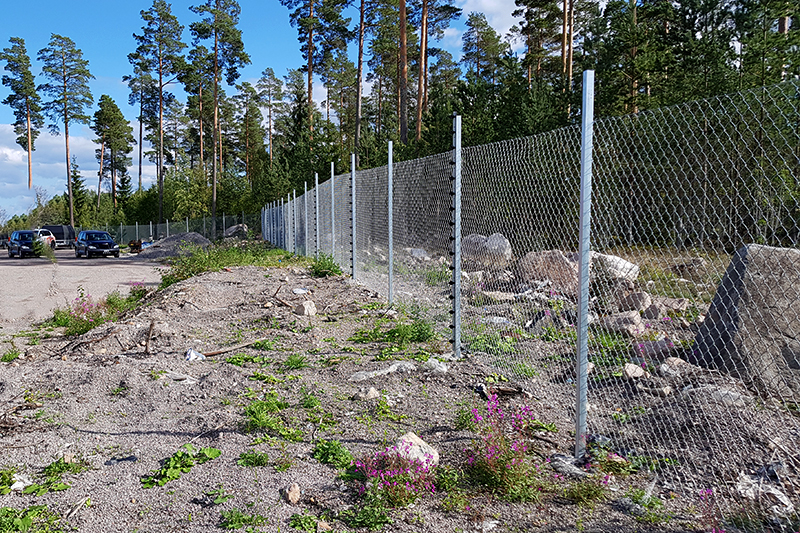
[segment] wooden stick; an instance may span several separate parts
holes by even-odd
[[[224,348],[214,351],[210,352],[206,352],[201,354],[207,357],[221,354],[236,350],[241,348],[246,347],[259,342],[265,341],[270,339],[270,337],[264,337],[262,338],[256,339],[248,342]]]
[[[89,344],[103,340],[120,331],[121,330],[117,328],[104,335],[100,337],[87,340],[78,342],[72,346],[71,351],[75,351],[78,347],[84,345]]]
[[[154,321],[151,321],[148,332],[145,345],[145,353],[149,355],[150,353],[150,343],[154,327]]]

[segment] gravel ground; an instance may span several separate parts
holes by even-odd
[[[17,361],[0,365],[0,468],[11,468],[37,481],[44,467],[58,459],[85,462],[88,470],[63,477],[69,488],[37,496],[15,492],[0,496],[0,508],[45,505],[62,517],[62,525],[87,533],[114,531],[220,531],[223,515],[236,509],[267,520],[253,531],[287,531],[293,514],[311,514],[338,531],[352,531],[336,516],[360,505],[355,482],[342,480],[335,469],[312,458],[313,446],[322,439],[337,439],[358,458],[378,452],[411,430],[439,450],[444,466],[464,466],[464,451],[477,435],[456,427],[456,413],[482,403],[474,388],[497,372],[478,357],[449,362],[446,374],[427,372],[417,360],[413,370],[353,382],[354,373],[388,368],[392,361],[375,360],[385,344],[349,342],[355,332],[403,319],[386,312],[377,294],[344,278],[313,279],[300,268],[267,269],[241,266],[198,276],[149,295],[143,306],[114,324],[106,324],[78,338],[66,338],[57,330],[40,333],[37,338],[3,335],[2,353],[12,340],[24,352]],[[702,513],[691,493],[681,493],[675,482],[663,483],[644,473],[610,478],[607,498],[593,507],[577,506],[562,496],[571,482],[550,469],[544,458],[572,453],[571,416],[558,406],[570,405],[573,391],[563,380],[546,375],[524,382],[503,384],[510,393],[501,399],[504,409],[527,404],[542,423],[555,424],[559,431],[530,433],[528,446],[555,488],[533,503],[510,503],[487,492],[469,490],[459,511],[446,510],[447,493],[424,496],[411,507],[390,511],[392,522],[383,530],[401,532],[512,531],[706,531],[714,513]],[[142,480],[188,443],[221,450],[220,457],[196,466],[162,487],[144,488]],[[269,398],[274,393],[288,405],[277,414],[286,426],[300,432],[296,442],[247,430],[245,410],[254,400]],[[147,283],[156,284],[152,264],[123,258],[91,261],[91,273],[73,279],[105,278],[105,287],[111,291],[150,272]],[[666,502],[654,523],[635,519],[619,500],[632,487],[649,487]],[[270,457],[266,466],[248,467],[236,464],[241,453],[256,450]],[[446,361],[449,345],[441,339],[424,344],[424,349]],[[307,299],[316,304],[316,316],[298,316],[291,311]],[[298,502],[289,503],[281,492],[296,482],[301,490]],[[373,386],[381,398],[354,401],[354,395]],[[49,314],[38,309],[21,313],[12,330],[20,333],[22,318]],[[207,493],[218,489],[233,497],[217,505]],[[69,300],[77,288],[58,282],[60,296]],[[185,361],[189,348],[209,355],[204,360]],[[316,408],[302,407],[310,393],[321,402]],[[715,443],[708,443],[696,452],[713,456]],[[63,272],[66,259],[55,267],[44,264],[44,270]],[[251,360],[236,366],[234,356]],[[128,266],[120,272],[103,266]]]

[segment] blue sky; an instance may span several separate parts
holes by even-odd
[[[113,98],[130,121],[135,119],[137,111],[128,105],[128,90],[121,78],[132,71],[126,57],[136,46],[132,33],[141,33],[142,20],[139,12],[152,6],[152,0],[84,0],[78,4],[53,0],[31,0],[16,2],[5,2],[0,20],[0,48],[6,48],[10,37],[23,37],[32,62],[37,84],[43,82],[36,56],[39,50],[47,45],[53,32],[71,38],[82,52],[95,79],[89,83],[96,103],[103,93]],[[246,50],[253,62],[242,70],[240,81],[256,81],[265,68],[270,67],[280,76],[302,64],[296,30],[289,23],[288,10],[277,0],[239,0],[241,10],[240,25]],[[0,105],[0,219],[27,212],[35,203],[34,191],[27,188],[27,154],[15,142],[12,111],[8,106]],[[61,194],[66,190],[65,149],[63,136],[54,137],[42,130],[33,155],[33,184],[42,188],[47,198]],[[449,50],[458,58],[460,53],[463,22],[470,11],[484,12],[495,29],[504,34],[513,23],[514,0],[454,0],[464,11],[464,16],[448,32],[440,45]],[[86,127],[70,127],[70,152],[76,156],[87,185],[96,189],[97,171],[91,132]],[[198,19],[188,6],[201,4],[202,0],[173,0],[172,11],[186,28],[184,42],[191,43],[187,25]],[[144,179],[147,184],[154,179],[154,168],[148,164],[144,171]],[[324,89],[315,83],[314,97],[318,102],[324,98]],[[8,88],[0,85],[0,101],[8,95]],[[135,177],[139,170],[132,168],[130,173]]]

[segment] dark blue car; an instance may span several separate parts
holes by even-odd
[[[104,231],[90,230],[85,231],[81,231],[78,235],[75,242],[75,257],[79,259],[82,255],[90,258],[93,256],[107,256],[112,255],[119,258],[119,245],[115,243],[110,234]]]
[[[10,236],[7,244],[8,250],[8,257],[11,258],[17,256],[21,258],[27,255],[33,256],[38,255],[34,248],[34,240],[37,238],[34,232],[30,230],[20,230],[18,231],[14,231]]]

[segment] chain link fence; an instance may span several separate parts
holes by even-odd
[[[800,484],[800,273],[800,84],[793,82],[593,123],[591,210],[588,293],[581,297],[580,246],[582,127],[569,127],[540,135],[461,150],[461,242],[453,247],[453,154],[448,153],[333,177],[293,201],[264,209],[265,235],[292,235],[291,249],[307,255],[329,254],[362,284],[432,321],[449,337],[454,251],[461,253],[459,330],[465,352],[497,370],[487,381],[518,380],[528,388],[542,420],[567,431],[581,413],[586,419],[585,435],[577,435],[591,458],[608,469],[650,477],[650,489],[687,498],[727,519],[727,524],[751,530],[783,530],[796,522]],[[586,351],[580,351],[580,298],[587,297]],[[576,357],[586,352],[587,379],[578,375]],[[578,387],[585,387],[587,402],[575,405]],[[356,221],[352,221],[352,186],[356,191]]]

